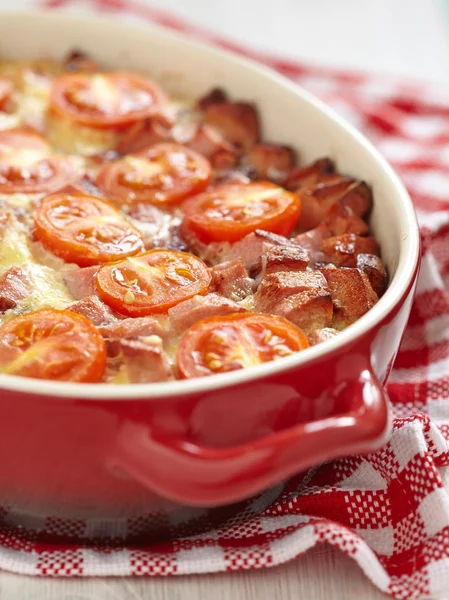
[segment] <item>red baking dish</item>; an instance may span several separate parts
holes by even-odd
[[[121,386],[81,384],[63,384],[0,375],[0,504],[11,506],[16,519],[48,515],[112,520],[154,515],[153,529],[165,536],[168,522],[172,531],[190,520],[206,516],[209,525],[242,509],[259,510],[275,498],[286,479],[330,459],[375,450],[388,439],[391,424],[388,398],[384,388],[410,312],[419,266],[419,233],[411,201],[401,182],[375,149],[357,132],[324,105],[287,80],[261,66],[222,51],[209,48],[163,30],[121,23],[111,19],[25,12],[1,14],[0,54],[8,59],[43,55],[59,58],[72,48],[80,48],[109,65],[147,72],[174,94],[195,97],[218,84],[235,96],[256,101],[264,123],[264,137],[297,147],[304,162],[322,156],[331,156],[340,171],[367,181],[373,187],[374,203],[370,224],[379,242],[390,276],[389,290],[367,314],[335,338],[290,357],[237,372],[195,380]]]

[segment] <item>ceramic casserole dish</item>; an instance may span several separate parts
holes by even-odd
[[[388,397],[384,389],[410,312],[419,266],[419,233],[411,200],[395,173],[366,139],[324,105],[295,84],[261,66],[221,50],[207,47],[162,29],[120,22],[116,19],[27,12],[5,13],[0,14],[0,56],[9,60],[41,56],[59,59],[74,48],[81,49],[109,67],[146,73],[176,96],[197,97],[215,86],[224,87],[232,96],[249,99],[259,106],[265,137],[297,148],[304,163],[321,156],[331,156],[340,171],[364,180],[373,188],[374,204],[369,223],[382,249],[382,258],[391,276],[388,290],[370,311],[335,338],[290,357],[239,371],[200,379],[151,384],[116,385],[60,383],[0,375],[0,504],[12,507],[17,515],[68,515],[72,517],[115,519],[157,514],[159,532],[165,536],[161,517],[173,527],[204,514],[222,519],[246,505],[258,510],[275,498],[288,478],[331,459],[378,449],[388,438],[391,426]]]

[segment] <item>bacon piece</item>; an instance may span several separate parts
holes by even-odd
[[[111,309],[100,301],[97,296],[89,296],[69,306],[67,310],[80,314],[91,320],[95,326],[99,326],[108,324],[115,321],[117,317]]]
[[[357,257],[360,253],[379,255],[379,247],[375,239],[371,237],[361,237],[351,233],[338,236],[330,237],[322,241],[320,245],[320,249],[326,261],[333,264],[338,267],[357,267]]]
[[[304,233],[300,234],[293,238],[293,242],[303,248],[309,255],[310,261],[309,266],[313,266],[321,261],[323,257],[321,253],[320,248],[322,241],[331,236],[331,232],[325,224],[321,223],[318,227]]]
[[[158,143],[168,141],[170,137],[169,130],[165,123],[155,117],[139,121],[123,131],[120,135],[116,149],[118,153],[122,155],[127,154],[141,150],[148,146]]]
[[[258,230],[246,236],[234,244],[228,254],[227,258],[231,259],[236,258],[241,258],[246,268],[251,276],[257,274],[260,270],[262,266],[262,256],[268,252],[268,250],[274,246],[287,245],[293,244],[288,238],[262,230]]]
[[[211,126],[229,143],[236,148],[247,151],[251,147],[256,144],[259,138],[259,129],[258,116],[255,108],[251,103],[223,101],[222,102],[210,104],[204,111],[204,119],[206,124]]]
[[[310,260],[309,254],[302,246],[290,244],[291,245],[280,245],[270,247],[266,253],[262,257],[262,266],[261,277],[264,278],[268,274],[280,271],[301,271],[305,270]]]
[[[26,272],[21,268],[17,266],[12,266],[5,271],[0,277],[0,314],[15,307],[17,303],[26,298],[30,292],[32,287],[32,283]]]
[[[96,288],[95,287],[95,276],[99,268],[98,266],[92,266],[90,267],[85,267],[63,272],[62,275],[63,280],[69,291],[75,300],[80,300],[88,296],[95,295]]]
[[[201,296],[197,295],[190,299],[180,303],[168,310],[168,314],[171,324],[176,332],[181,332],[195,324],[198,320],[214,316],[221,316],[234,313],[247,312],[244,308],[235,302],[227,298],[218,295],[213,292],[205,296]]]
[[[251,148],[243,160],[244,164],[249,167],[257,179],[267,179],[279,184],[282,184],[286,179],[290,170],[293,166],[295,162],[295,153],[290,147],[273,144],[257,144]]]
[[[340,197],[335,201],[340,205],[349,207],[356,216],[363,217],[370,211],[372,204],[372,194],[370,189],[364,181],[357,181],[352,183]]]
[[[379,298],[383,295],[387,288],[388,278],[387,272],[380,258],[375,255],[367,253],[362,253],[357,255],[357,266],[361,271],[365,273],[369,280],[374,291],[375,291]]]
[[[322,221],[328,228],[332,236],[337,236],[350,233],[362,236],[367,235],[369,228],[366,222],[360,217],[355,214],[349,206],[336,202],[327,212]]]
[[[268,275],[263,279],[254,297],[255,303],[255,309],[260,312],[272,312],[276,310],[277,305],[285,298],[306,292],[312,296],[319,295],[321,291],[329,295],[329,290],[324,277],[319,271],[299,271],[295,272],[285,271],[280,271]]]
[[[63,61],[63,66],[66,71],[73,72],[83,72],[87,73],[92,72],[97,72],[101,70],[101,68],[99,64],[82,51],[77,50],[73,50],[67,55]]]
[[[229,171],[233,170],[237,167],[239,160],[239,156],[237,152],[233,150],[225,149],[220,149],[214,154],[210,158],[212,166],[215,170],[222,171]]]
[[[103,337],[108,338],[125,338],[143,337],[152,335],[156,335],[163,339],[167,337],[168,332],[157,318],[151,317],[137,317],[135,318],[127,318],[111,322],[98,328]]]
[[[191,128],[190,139],[180,142],[197,152],[208,158],[210,158],[221,152],[228,152],[235,155],[235,148],[228,142],[226,140],[221,133],[214,128],[206,124],[201,125],[195,125]],[[179,133],[175,135],[178,137],[178,142],[179,141]]]
[[[336,329],[330,328],[325,328],[321,329],[315,329],[309,333],[308,338],[310,345],[313,346],[333,338],[339,333]]]
[[[152,383],[166,381],[172,377],[172,369],[167,356],[163,349],[161,338],[156,335],[135,339],[112,339],[107,341],[107,347],[108,355],[113,358],[120,364],[120,371],[129,383]]]
[[[369,279],[363,272],[356,268],[345,268],[325,267],[320,269],[326,280],[329,287],[334,306],[333,323],[333,327],[338,330],[341,330],[353,323],[366,313],[377,302],[378,297],[371,286]]]
[[[249,278],[248,273],[241,258],[226,261],[211,268],[211,273],[212,277],[210,291],[215,292],[225,297],[235,301],[242,300],[252,293],[253,280]]]

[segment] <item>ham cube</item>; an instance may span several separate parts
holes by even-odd
[[[229,143],[237,149],[247,150],[256,144],[259,138],[259,127],[257,111],[252,104],[241,102],[234,102],[226,101],[209,104],[204,111],[204,119],[206,124],[212,127]]]
[[[95,276],[99,268],[98,266],[92,266],[90,267],[79,268],[68,271],[62,273],[63,280],[70,293],[75,300],[80,300],[88,296],[95,295],[96,288],[95,287]]]
[[[354,183],[352,179],[340,176],[329,175],[326,180],[322,180],[314,186],[310,188],[296,190],[301,200],[301,213],[298,225],[300,233],[317,227],[321,223],[326,213],[349,188]]]
[[[289,190],[296,190],[310,188],[316,185],[323,176],[332,174],[334,170],[334,166],[331,160],[327,158],[322,158],[304,167],[297,167],[290,172],[286,186]]]
[[[357,255],[357,267],[367,275],[373,289],[380,299],[387,287],[388,279],[387,272],[380,258],[376,255],[362,253]]]
[[[257,144],[250,149],[243,161],[246,167],[248,167],[257,179],[269,180],[279,184],[284,183],[287,178],[288,174],[295,162],[295,153],[290,147],[273,144]]]
[[[262,230],[257,230],[234,244],[227,255],[228,259],[241,258],[246,269],[251,276],[255,276],[262,268],[262,256],[266,254],[270,248],[275,246],[292,245],[291,240],[279,235]]]
[[[280,302],[286,298],[306,292],[311,296],[322,296],[321,291],[325,294],[329,294],[329,290],[324,276],[318,271],[300,271],[296,272],[280,271],[268,275],[263,279],[254,297],[255,305],[255,309],[259,312],[264,312],[276,314],[275,311]]]
[[[338,267],[357,267],[357,254],[368,254],[379,255],[379,247],[375,239],[371,237],[361,237],[351,233],[338,236],[330,237],[322,241],[320,245],[320,249],[326,262],[331,263]]]
[[[30,293],[32,287],[32,283],[26,272],[21,268],[17,266],[12,266],[0,275],[0,314],[15,307],[20,301],[25,299]]]
[[[331,296],[328,290],[324,289],[312,289],[295,294],[284,299],[275,306],[272,312],[276,315],[284,317],[301,329],[302,329],[307,336],[312,330],[330,327],[332,323],[333,309],[333,304]]]
[[[215,316],[222,316],[234,313],[247,312],[244,308],[235,302],[227,298],[212,293],[205,296],[201,296],[197,295],[190,299],[180,303],[168,310],[168,315],[172,326],[175,331],[179,333],[187,329],[202,319]]]
[[[323,220],[323,222],[329,229],[331,236],[337,236],[350,233],[362,236],[367,235],[369,230],[367,223],[360,217],[356,215],[350,207],[339,203],[336,203],[328,210]]]
[[[89,296],[69,306],[67,310],[80,314],[91,320],[95,326],[99,326],[108,324],[115,321],[117,318],[111,309],[100,301],[97,296]]]
[[[124,338],[145,337],[155,335],[163,339],[167,336],[167,331],[156,317],[137,317],[135,318],[127,318],[110,322],[110,323],[99,327],[99,330],[103,337],[108,338]]]
[[[166,381],[172,377],[172,368],[162,345],[162,339],[156,335],[135,339],[112,339],[108,340],[107,345],[108,355],[114,359],[115,365],[119,365],[120,373],[127,382],[132,383],[153,383]]]
[[[309,333],[308,338],[310,345],[313,346],[333,338],[339,333],[336,329],[331,328],[327,327],[327,328],[313,330]]]
[[[252,293],[253,281],[248,275],[248,273],[241,258],[226,261],[211,268],[211,273],[212,277],[210,291],[235,301],[242,300]]]
[[[290,244],[292,245],[278,246],[274,246],[268,249],[267,253],[262,256],[262,278],[269,274],[281,271],[304,271],[310,261],[310,257],[307,251],[302,246]]]
[[[328,284],[333,302],[334,307],[333,318],[333,327],[338,330],[341,330],[353,323],[366,313],[378,301],[378,296],[374,291],[367,276],[363,272],[356,268],[345,268],[325,267],[320,269]]]
[[[227,101],[227,94],[223,89],[219,88],[214,88],[203,96],[198,99],[197,105],[200,110],[207,110],[211,105]]]

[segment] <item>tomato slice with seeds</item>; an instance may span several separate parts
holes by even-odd
[[[239,313],[223,316],[206,318],[196,323],[183,334],[178,348],[177,361],[179,372],[182,378],[192,378],[233,371],[275,360],[305,349],[310,345],[307,338],[301,330],[283,318],[265,314]]]
[[[184,252],[168,250],[153,250],[142,254],[113,264],[101,266],[96,276],[97,291],[101,300],[119,313],[133,317],[165,312],[171,307],[198,294],[206,294],[212,278],[207,267],[197,256]]]
[[[0,77],[0,110],[4,110],[7,102],[14,90],[14,86],[12,82],[5,78]]]
[[[50,156],[50,148],[45,139],[35,132],[25,129],[0,130],[0,193],[8,194],[19,193],[49,193],[58,189],[74,179],[76,175],[74,166],[69,158],[60,156]]]
[[[0,373],[34,378],[60,381],[87,382],[95,383],[101,380],[104,373],[106,362],[106,349],[104,340],[91,321],[81,315],[67,311],[60,311],[52,309],[41,309],[15,318],[0,327]]]
[[[270,232],[288,236],[293,230],[300,214],[300,202],[299,197],[269,182],[252,182],[245,184],[232,183],[220,185],[213,189],[186,201],[182,208],[184,213],[183,227],[190,231],[204,243],[225,241],[230,242],[236,242],[257,229],[263,229]]]
[[[55,114],[69,119],[79,124],[95,128],[115,128],[129,125],[139,120],[151,117],[167,102],[165,95],[159,87],[147,78],[134,74],[122,72],[112,72],[110,73],[82,73],[66,74],[59,77],[54,81],[50,98],[50,110]]]
[[[140,232],[123,217],[116,209],[106,202],[98,198],[80,193],[78,194],[57,193],[46,198],[42,201],[35,214],[34,220],[36,236],[48,250],[68,262],[72,262],[82,266],[89,266],[116,260],[137,254],[145,248]]]
[[[109,200],[121,205],[126,204],[146,203],[159,204],[175,204],[190,196],[204,191],[208,186],[211,176],[211,166],[208,160],[193,150],[175,143],[160,143],[152,146],[142,151],[129,155],[114,163],[106,165],[99,172],[96,183],[99,188]]]

